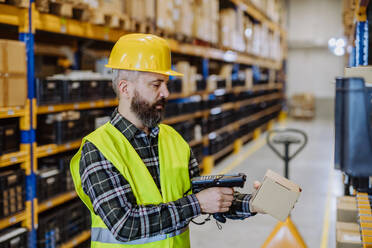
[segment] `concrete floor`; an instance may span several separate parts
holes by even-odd
[[[341,173],[333,169],[334,139],[333,120],[320,119],[312,121],[294,121],[288,120],[284,125],[288,127],[298,128],[305,131],[309,137],[309,143],[302,152],[290,162],[290,179],[300,185],[303,191],[301,196],[292,212],[292,220],[298,228],[308,247],[335,248],[335,218],[336,212],[335,197],[342,194]],[[256,248],[261,247],[277,223],[275,219],[268,215],[259,215],[242,221],[229,220],[219,231],[214,220],[202,226],[191,224],[191,247],[196,248],[243,247]],[[264,138],[246,144],[239,154],[228,157],[217,165],[212,174],[225,173],[232,164],[238,165],[229,171],[233,173],[244,172],[247,176],[247,182],[245,188],[239,191],[248,193],[252,191],[252,184],[255,179],[261,181],[267,169],[273,170],[279,173],[283,173],[284,164],[269,148],[264,142]],[[254,153],[247,156],[253,149],[257,149]],[[240,159],[241,163],[236,160]]]

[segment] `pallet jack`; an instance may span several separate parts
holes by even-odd
[[[308,139],[306,133],[298,129],[288,128],[289,129],[277,130],[273,130],[269,131],[266,138],[268,146],[285,162],[284,173],[285,177],[289,180],[289,162],[297,155],[301,152],[306,145]],[[304,241],[293,222],[291,220],[289,215],[285,222],[279,222],[271,233],[268,238],[263,245],[262,248],[305,248],[307,247]],[[281,146],[279,145],[284,145],[284,155],[280,152],[278,150],[276,146]],[[290,145],[296,145],[296,150],[290,155]]]

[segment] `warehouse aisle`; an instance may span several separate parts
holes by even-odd
[[[331,169],[333,162],[333,122],[329,120],[317,120],[312,122],[289,121],[284,125],[288,127],[299,128],[307,132],[309,139],[308,146],[290,163],[290,178],[302,187],[303,192],[292,213],[292,220],[297,226],[309,248],[318,247],[335,247],[335,195],[342,195],[341,174]],[[191,225],[191,237],[192,247],[233,247],[238,248],[242,247],[257,248],[261,246],[270,234],[277,222],[273,217],[266,215],[260,215],[244,221],[235,221],[229,220],[220,232],[213,220],[202,226]],[[262,138],[243,147],[239,155],[227,159],[218,165],[212,173],[216,174],[221,172],[226,173],[231,164],[237,164],[234,160],[239,159],[239,156],[246,157],[241,163],[230,171],[234,173],[243,172],[247,174],[247,182],[243,192],[252,192],[252,181],[261,180],[266,170],[271,169],[279,173],[283,173],[283,162],[269,149]],[[324,217],[326,210],[327,196],[330,188],[329,207],[331,213],[324,223]],[[246,156],[252,149],[256,149],[263,146],[247,158]],[[324,245],[320,246],[323,239]],[[321,237],[325,232],[325,238]]]

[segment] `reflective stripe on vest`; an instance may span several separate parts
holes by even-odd
[[[133,245],[144,244],[159,241],[164,240],[171,237],[174,237],[183,233],[187,231],[189,227],[186,227],[182,229],[171,233],[158,235],[156,236],[125,242],[121,242],[117,240],[111,232],[106,228],[92,228],[91,231],[91,241],[95,241],[112,244]]]

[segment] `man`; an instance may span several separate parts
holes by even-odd
[[[169,75],[183,76],[171,69],[170,50],[166,40],[153,35],[132,34],[121,37],[112,50],[107,67],[113,68],[113,87],[119,99],[119,104],[110,121],[84,138],[79,151],[71,161],[71,169],[76,189],[79,196],[91,211],[92,220],[91,247],[124,247],[128,246],[145,247],[190,247],[188,224],[191,219],[203,213],[227,212],[228,216],[245,218],[252,215],[249,209],[250,196],[236,193],[230,188],[210,188],[195,194],[184,195],[190,188],[190,178],[200,175],[198,164],[188,145],[174,129],[166,125],[160,124],[164,111],[166,99],[169,95],[167,84]]]

